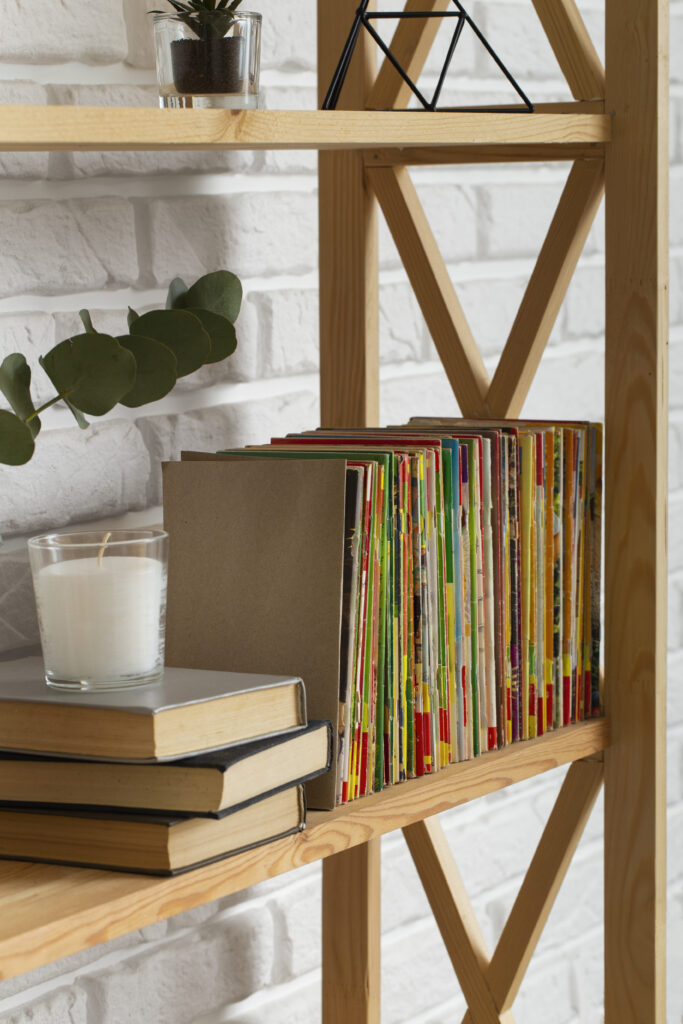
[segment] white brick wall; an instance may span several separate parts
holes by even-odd
[[[255,441],[317,422],[316,155],[284,153],[174,153],[0,154],[0,357],[20,349],[33,366],[38,399],[48,391],[37,357],[77,327],[76,312],[87,305],[103,330],[122,330],[128,304],[140,310],[161,301],[169,278],[227,266],[243,278],[247,295],[239,324],[240,348],[233,360],[185,378],[176,392],[153,409],[117,412],[83,434],[64,410],[46,414],[37,456],[28,467],[0,471],[0,653],[28,646],[38,637],[24,543],[28,534],[80,522],[135,523],[160,521],[158,462],[185,447],[212,448]],[[320,1016],[320,869],[316,865],[0,985],[0,1020],[16,1024],[316,1024]],[[413,174],[490,370],[512,321],[562,184],[563,169],[554,166],[426,168]],[[0,0],[0,102],[149,105],[157,102],[145,0]],[[672,0],[672,203],[670,532],[669,897],[669,1022],[683,1022],[680,951],[683,946],[683,468],[683,60],[683,1]],[[602,1018],[602,827],[600,806],[593,815],[518,999],[518,1020],[540,1024],[597,1024]],[[383,1019],[386,1024],[446,1024],[465,1008],[405,846],[399,834],[383,840]],[[444,824],[489,945],[495,943],[564,774],[559,771],[444,815]],[[599,219],[564,306],[526,409],[531,416],[602,416],[603,244]],[[381,226],[382,421],[397,422],[410,410],[453,414],[454,401],[387,230]],[[315,25],[313,0],[259,0],[264,17],[264,97],[269,107],[314,106]],[[568,94],[527,0],[476,1],[470,10],[534,100],[561,98]],[[510,98],[482,52],[469,39],[458,53],[449,97],[487,103]],[[599,49],[603,44],[601,0],[581,3]]]

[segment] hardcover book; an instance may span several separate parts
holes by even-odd
[[[312,722],[305,728],[291,734],[274,736],[177,761],[152,764],[131,764],[61,759],[6,753],[0,756],[0,804],[10,808],[13,804],[69,807],[73,810],[97,810],[141,811],[220,817],[259,797],[312,779],[330,769],[332,753],[330,722]]]
[[[54,691],[45,684],[42,660],[37,656],[3,663],[0,670],[0,749],[90,759],[120,761],[164,761],[210,750],[273,733],[285,733],[306,725],[306,701],[302,679],[292,676],[176,668],[167,668],[159,682],[123,691]]]
[[[20,809],[0,809],[0,858],[48,862],[159,875],[172,875],[192,869],[299,831],[305,827],[305,802],[302,787],[295,786],[257,800],[219,819],[198,817],[188,818],[154,815],[90,812],[66,813],[54,810],[36,810],[27,806]]]

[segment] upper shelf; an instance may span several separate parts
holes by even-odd
[[[210,901],[230,895],[258,882],[327,857],[470,800],[563,765],[601,753],[610,742],[607,720],[598,719],[571,726],[447,768],[433,776],[412,780],[333,811],[310,814],[306,832],[256,848],[171,879],[23,862],[0,862],[0,979],[6,979]]]
[[[165,110],[146,108],[0,105],[0,151],[283,149],[341,150],[392,147],[478,145],[539,145],[607,142],[610,137],[610,116],[598,113],[447,113],[359,111],[281,111]]]

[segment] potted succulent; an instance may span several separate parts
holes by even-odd
[[[261,14],[238,10],[243,0],[168,0],[174,12],[153,11],[157,67],[161,107],[205,107],[252,108],[258,106]]]
[[[0,391],[10,408],[0,410],[0,464],[20,466],[32,458],[41,427],[40,414],[59,401],[65,402],[81,428],[89,426],[86,416],[103,416],[119,403],[130,408],[136,408],[162,398],[172,390],[178,378],[190,374],[205,364],[223,361],[235,351],[237,342],[234,324],[241,306],[242,287],[238,277],[226,271],[217,271],[201,278],[189,288],[179,277],[171,283],[165,309],[153,310],[140,315],[129,309],[128,322],[129,333],[114,337],[96,331],[88,310],[80,311],[84,332],[60,343],[38,360],[57,393],[36,410],[31,394],[31,370],[22,354],[12,352],[0,365]]]

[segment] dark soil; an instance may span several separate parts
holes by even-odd
[[[239,93],[244,91],[244,79],[246,75],[244,38],[239,37],[227,37],[218,39],[206,40],[181,39],[171,43],[171,51],[174,83],[179,94],[196,95],[222,93]]]

